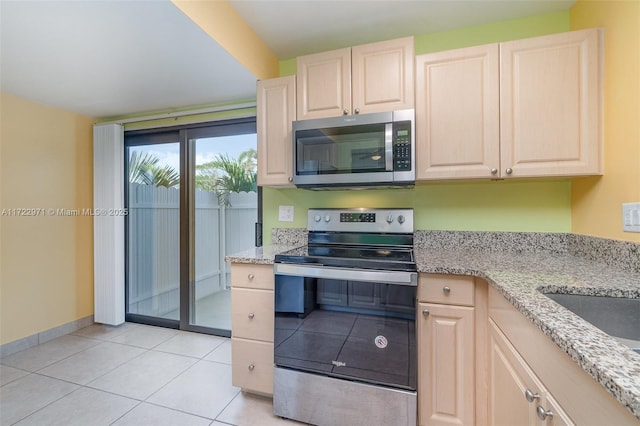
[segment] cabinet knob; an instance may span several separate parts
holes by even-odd
[[[354,111],[355,114],[359,114],[360,112],[359,108],[356,108]]]
[[[506,174],[511,175],[513,171],[512,168],[508,168],[504,171],[506,171]]]
[[[255,369],[255,365],[254,364],[250,364],[248,367],[249,372],[250,371],[253,371]]]
[[[249,312],[248,317],[251,321],[254,317],[255,316],[254,313],[250,313]]]
[[[248,274],[248,278],[251,282],[254,278],[254,274]]]
[[[498,173],[498,169],[496,168],[492,168],[491,170],[491,174],[496,175]]]
[[[428,317],[430,313],[427,309],[423,309],[422,311],[422,315],[425,317]]]
[[[553,417],[553,412],[550,410],[546,410],[541,406],[537,406],[536,409],[536,413],[539,419],[543,421],[545,421],[547,418],[552,419]]]
[[[289,182],[293,182],[293,177],[290,176],[288,179]]]
[[[349,110],[345,108],[343,111],[343,115],[347,115],[349,114]]]
[[[537,393],[532,392],[530,389],[526,389],[524,393],[526,400],[530,403],[534,401],[534,400],[538,400],[540,397],[541,396]]]
[[[444,294],[449,295],[451,291],[450,287],[446,286],[444,286],[443,289],[442,288]]]

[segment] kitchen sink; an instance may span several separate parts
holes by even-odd
[[[596,327],[615,338],[624,344],[631,347],[635,352],[640,353],[640,299],[635,299],[615,297],[575,295],[569,294],[543,293],[547,297],[571,311]]]

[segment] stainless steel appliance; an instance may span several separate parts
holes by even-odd
[[[356,115],[297,121],[293,123],[293,157],[294,171],[293,182],[298,187],[316,189],[375,186],[399,186],[414,185],[415,178],[414,110],[402,110],[390,112]]]
[[[308,214],[309,244],[275,256],[274,414],[316,425],[415,425],[417,416],[416,387],[417,376],[415,322],[417,275],[413,251],[413,211],[409,209],[309,209]]]

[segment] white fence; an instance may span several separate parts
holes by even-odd
[[[153,316],[178,318],[179,307],[180,259],[180,229],[179,189],[136,184],[130,184],[128,213],[129,261],[128,266],[129,312]],[[254,224],[257,220],[257,193],[233,193],[230,197],[231,208],[219,205],[216,194],[211,192],[195,191],[194,238],[192,245],[192,255],[195,261],[193,292],[196,301],[224,290],[229,286],[229,267],[224,260],[225,255],[252,247],[254,243]]]

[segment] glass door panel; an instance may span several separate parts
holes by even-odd
[[[126,152],[128,175],[127,201],[128,207],[127,232],[128,236],[127,291],[127,314],[150,317],[178,322],[180,318],[180,189],[181,185],[180,168],[180,142],[164,143],[128,146]]]
[[[190,232],[191,262],[192,271],[190,280],[189,303],[189,325],[210,328],[219,332],[231,330],[230,295],[230,267],[224,260],[225,255],[254,247],[254,225],[257,221],[256,150],[256,133],[236,135],[194,138],[189,140],[192,173],[191,208],[192,227]]]

